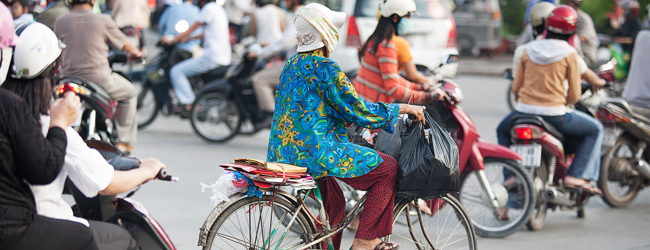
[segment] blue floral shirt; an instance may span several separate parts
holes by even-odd
[[[335,62],[323,56],[320,51],[296,54],[289,59],[284,68],[275,95],[275,110],[267,156],[267,161],[291,164],[308,168],[308,173],[315,178],[330,176],[345,178],[357,177],[368,173],[383,161],[374,149],[348,143],[346,125],[351,123],[370,128],[382,128],[391,133],[399,115],[399,108],[398,104],[374,103],[365,101],[358,96],[353,86]]]

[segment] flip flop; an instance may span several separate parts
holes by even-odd
[[[395,250],[399,249],[399,245],[395,244],[391,246],[392,245],[389,245],[394,243],[390,243],[383,241],[382,241],[373,249],[376,250]]]
[[[602,191],[596,187],[591,186],[590,184],[578,185],[566,185],[565,183],[565,188],[570,189],[574,189],[588,194],[591,195],[601,196],[602,195]]]

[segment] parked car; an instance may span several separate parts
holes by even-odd
[[[413,62],[432,68],[436,68],[444,55],[451,54],[458,54],[456,43],[456,26],[447,0],[415,0],[417,11],[412,17],[412,28],[405,38],[411,44],[411,52],[414,57]],[[374,31],[377,24],[378,8],[380,0],[319,0],[310,2],[318,2],[336,11],[342,11],[348,14],[348,21],[340,31],[341,35],[337,46],[331,56],[340,66],[345,73],[359,68],[360,64],[357,56],[359,48]],[[453,77],[457,74],[458,62],[443,66],[441,74],[446,77]]]
[[[502,22],[499,4],[497,0],[456,0],[456,9],[452,12],[457,26],[457,31],[458,49],[462,55],[471,55],[476,56],[480,55],[481,50],[491,51],[497,48],[501,43],[502,38],[501,33]]]

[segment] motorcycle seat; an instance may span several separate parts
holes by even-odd
[[[516,113],[512,118],[512,122],[513,121],[512,125],[526,124],[530,124],[539,126],[545,129],[549,133],[561,141],[564,141],[564,136],[559,130],[549,123],[543,120],[541,116],[520,113]]]
[[[648,107],[636,105],[632,105],[631,103],[630,107],[632,112],[631,113],[634,117],[643,121],[646,123],[650,123],[650,108]]]
[[[230,66],[221,66],[217,68],[210,71],[209,72],[202,75],[201,74],[201,79],[206,83],[214,80],[224,78]]]

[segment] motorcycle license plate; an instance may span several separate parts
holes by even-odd
[[[603,133],[603,146],[609,148],[614,146],[618,137],[618,132],[616,127],[605,127]]]
[[[534,145],[511,145],[509,148],[519,154],[524,160],[518,162],[525,167],[539,167],[541,163],[542,146],[538,144]]]

